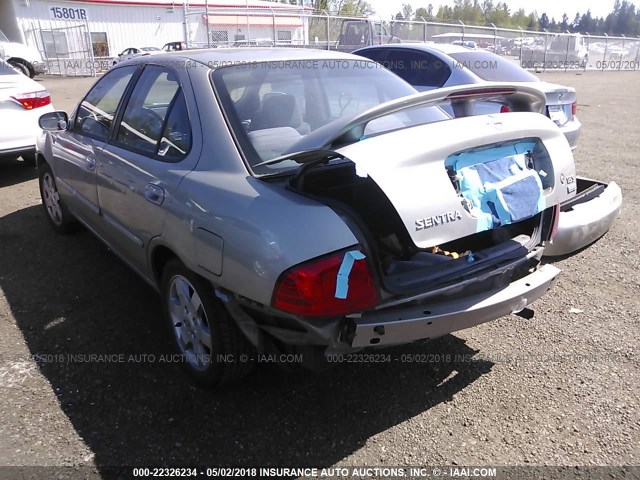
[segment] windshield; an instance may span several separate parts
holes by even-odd
[[[0,75],[18,75],[18,72],[14,69],[8,64],[2,60],[0,60]]]
[[[339,119],[354,116],[384,102],[417,93],[415,89],[401,79],[374,62],[354,60],[306,60],[302,61],[266,62],[220,68],[213,72],[213,81],[224,111],[253,173],[259,175],[282,172],[282,170],[299,167],[298,163],[289,160],[268,166],[258,164],[296,151],[295,144],[312,132]],[[448,115],[438,107],[421,107],[403,111],[373,120],[366,126],[365,137],[404,127],[448,119]]]
[[[156,47],[144,47],[140,49],[144,51],[160,51],[160,49]]]
[[[451,53],[450,56],[462,64],[483,80],[490,81],[519,82],[536,82],[540,80],[537,77],[523,69],[515,63],[490,52],[475,52]]]

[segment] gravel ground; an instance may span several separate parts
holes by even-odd
[[[389,352],[396,361],[384,364],[344,364],[323,373],[288,372],[263,364],[246,381],[220,392],[204,391],[193,386],[176,365],[157,361],[171,347],[159,326],[160,312],[156,294],[86,231],[70,237],[55,236],[44,219],[34,171],[17,160],[0,162],[0,465],[92,465],[90,478],[102,478],[101,466],[143,464],[304,465],[638,465],[640,461],[640,372],[638,354],[640,343],[640,254],[637,234],[640,211],[640,190],[632,183],[639,178],[640,126],[640,84],[637,72],[544,73],[543,79],[576,87],[583,130],[576,158],[579,174],[618,182],[624,191],[625,207],[615,227],[599,242],[569,258],[555,262],[564,272],[556,288],[534,306],[535,316],[531,321],[511,316],[422,345],[395,348]],[[92,79],[43,79],[58,107],[70,110]],[[123,354],[126,362],[71,362],[70,354]],[[433,354],[426,363],[403,363],[398,360],[406,353]]]

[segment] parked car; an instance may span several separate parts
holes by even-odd
[[[174,41],[176,42],[171,42],[167,43],[163,46],[161,50],[167,52],[179,51],[186,50],[187,46],[185,42],[179,41]]]
[[[491,84],[454,87],[419,93],[400,78],[353,54],[314,49],[254,49],[197,50],[137,58],[110,69],[86,94],[71,117],[60,111],[41,116],[40,123],[46,133],[38,139],[39,180],[46,217],[56,232],[69,232],[77,221],[85,225],[159,292],[167,324],[188,371],[201,382],[217,386],[247,373],[257,352],[298,352],[309,363],[316,357],[437,337],[520,311],[551,289],[560,271],[553,265],[540,265],[545,243],[553,237],[560,204],[575,194],[575,167],[568,143],[553,122],[543,115],[545,98],[537,89],[524,85]],[[499,116],[473,116],[452,119],[439,105],[446,103],[463,104],[497,97],[515,111]]]
[[[451,42],[451,45],[462,47],[469,49],[475,50],[479,49],[478,44],[474,41],[467,41],[458,40]]]
[[[569,68],[586,68],[589,60],[589,42],[585,37],[579,33],[572,34],[555,34],[549,38],[547,43],[542,39],[531,45],[525,46],[521,49],[520,56],[521,64],[530,68],[536,64],[539,66],[548,65],[552,68],[563,68],[563,66]]]
[[[23,74],[31,78],[35,77],[36,75],[45,73],[45,65],[43,61],[40,52],[35,48],[25,44],[16,42],[11,42],[0,29],[0,60],[4,60],[10,64]]]
[[[482,84],[488,81],[526,84],[540,90],[547,98],[546,113],[562,130],[573,149],[576,148],[581,126],[576,114],[577,106],[576,92],[573,88],[541,81],[534,75],[508,59],[481,49],[474,50],[461,45],[447,44],[411,44],[373,46],[355,50],[355,54],[374,60],[384,65],[420,91],[450,86],[470,84]],[[497,113],[505,108],[498,102],[485,102],[476,106],[479,113]]]
[[[162,53],[162,50],[156,47],[132,47],[124,50],[114,59],[113,64],[114,65],[132,58],[140,56],[144,56]]]
[[[401,39],[388,32],[386,27],[382,22],[371,19],[343,19],[341,25],[340,32],[337,43],[333,48],[345,52],[350,52],[357,48],[367,45],[376,45],[394,43],[400,43]]]
[[[581,125],[576,115],[577,105],[576,94],[573,88],[540,81],[537,77],[511,61],[493,53],[481,50],[473,51],[461,46],[438,44],[402,44],[367,47],[353,53],[376,61],[407,81],[419,91],[425,91],[446,87],[469,84],[482,85],[488,82],[502,82],[533,87],[545,95],[546,99],[545,113],[563,132],[572,149],[576,148]],[[549,256],[559,256],[572,253],[588,245],[604,235],[611,227],[618,216],[622,206],[622,192],[615,182],[606,183],[580,177],[577,181],[579,197],[562,206],[558,236],[544,252]],[[451,114],[461,115],[498,113],[508,111],[509,107],[495,100],[485,102],[478,102],[472,112],[467,107],[454,112],[451,105],[444,108]]]
[[[45,87],[24,75],[4,61],[0,59],[0,126],[0,157],[10,156],[15,157],[22,156],[25,161],[33,161],[35,157],[35,147],[36,139],[41,132],[38,123],[38,119],[43,113],[52,112],[51,98]]]

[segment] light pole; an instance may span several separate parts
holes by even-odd
[[[247,34],[247,46],[250,46],[250,41],[251,37],[250,32],[249,11],[249,0],[246,0],[246,16],[247,22],[246,20]]]

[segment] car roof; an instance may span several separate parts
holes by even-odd
[[[362,51],[367,50],[398,48],[421,50],[434,53],[434,51],[450,55],[450,54],[474,52],[491,53],[485,50],[474,50],[461,45],[457,45],[444,43],[400,43],[396,44],[388,44],[376,46],[371,46],[360,49]]]
[[[162,62],[165,58],[167,62],[178,60],[191,60],[210,66],[214,68],[236,64],[262,62],[308,61],[321,60],[350,60],[363,61],[362,57],[355,55],[341,52],[315,49],[259,47],[238,47],[236,48],[220,48],[185,50],[177,52],[170,52],[154,55],[152,59],[148,57],[138,57],[123,63],[150,62]]]

